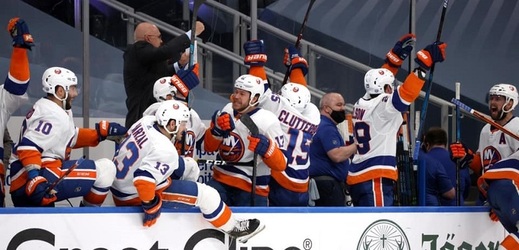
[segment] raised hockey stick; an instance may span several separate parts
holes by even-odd
[[[53,183],[47,188],[45,192],[48,193],[49,193],[60,183],[73,171],[85,160],[86,156],[83,156],[77,160],[72,166],[68,168],[66,172]]]
[[[430,95],[432,88],[433,83],[432,81],[435,67],[435,63],[432,63],[428,78],[426,82],[428,85],[427,89],[422,106],[422,110],[420,114],[420,122],[418,132],[416,138],[415,144],[415,148],[413,152],[413,159],[418,159],[418,153],[421,146],[421,139],[427,111]],[[440,41],[442,31],[448,4],[448,0],[444,0],[441,14],[439,27],[437,33],[436,42]]]
[[[255,192],[256,186],[257,166],[257,160],[258,154],[254,152],[253,159],[252,180],[251,194],[251,198],[250,202],[251,206],[255,206]],[[259,134],[259,130],[257,126],[248,114],[242,114],[240,118],[240,120],[249,130],[251,135],[254,136],[258,136]]]
[[[461,185],[460,181],[460,177],[461,159],[457,159],[456,162],[456,202],[457,206],[461,206],[461,193],[460,189]],[[456,115],[456,142],[459,143],[461,139],[461,113],[460,108],[457,104],[456,107],[456,111],[455,109]],[[455,85],[455,96],[456,100],[460,101],[460,82],[456,82]]]
[[[206,0],[195,0],[194,2],[193,9],[192,24],[190,42],[189,53],[190,51],[189,58],[189,67],[193,66],[195,61],[194,56],[195,56],[195,52],[196,32],[196,26],[198,11],[200,7],[205,1]]]
[[[464,110],[480,120],[489,124],[493,126],[501,131],[506,134],[517,140],[519,140],[519,135],[509,130],[503,126],[497,123],[482,113],[473,109],[460,101],[452,97],[451,102],[453,103],[457,106],[463,110]]]
[[[304,29],[305,29],[309,14],[312,7],[315,1],[316,0],[310,0],[310,2],[305,14],[300,30],[295,43],[295,47],[297,48],[300,46],[300,42],[303,36]],[[288,66],[283,80],[282,85],[284,85],[287,83],[290,72],[291,66]]]

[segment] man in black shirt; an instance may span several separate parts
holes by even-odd
[[[168,64],[168,60],[175,62],[179,60],[181,55],[190,44],[191,30],[163,44],[160,32],[156,25],[146,22],[142,22],[137,25],[134,34],[134,44],[129,45],[123,56],[124,60],[124,67],[123,71],[124,79],[125,91],[127,95],[126,104],[128,111],[126,117],[125,126],[128,128],[139,119],[147,108],[156,101],[153,95],[153,86],[155,81],[160,78],[166,76],[172,76],[175,72],[173,64]],[[203,32],[204,26],[202,22],[197,22],[196,31],[196,36]],[[187,59],[184,63],[183,64],[187,63]]]

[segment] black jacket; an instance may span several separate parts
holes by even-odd
[[[126,117],[125,126],[128,128],[141,118],[144,111],[152,104],[156,102],[153,96],[153,86],[155,81],[162,77],[171,76],[175,73],[172,64],[168,64],[168,60],[175,62],[179,59],[181,54],[190,44],[190,40],[188,36],[184,34],[169,41],[158,48],[156,48],[145,41],[139,41],[129,46],[123,55],[124,63],[124,67],[123,71],[125,91],[127,96],[126,103],[128,111]]]

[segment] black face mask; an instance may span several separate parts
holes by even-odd
[[[330,115],[333,120],[338,124],[343,122],[346,118],[346,114],[344,110],[338,111],[332,110],[331,114]]]

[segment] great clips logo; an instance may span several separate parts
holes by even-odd
[[[44,229],[36,228],[31,228],[19,232],[8,243],[6,250],[16,250],[27,249],[22,246],[24,243],[31,242],[31,246],[38,246],[38,249],[52,249],[50,247],[61,250],[87,250],[74,246],[56,246],[55,244],[57,235]],[[238,250],[273,250],[273,248],[266,246],[237,246],[236,240],[230,240],[226,234],[216,229],[202,229],[193,234],[187,241],[184,246],[183,250],[190,250],[201,249],[196,247],[204,240],[215,239],[221,243],[222,248],[217,249]],[[129,246],[124,246],[117,249],[128,250],[165,250],[178,249],[178,245],[173,248],[169,248],[166,246],[160,244],[158,240],[149,247],[140,248]],[[310,250],[312,246],[310,239],[305,239],[305,243],[303,249],[292,246],[282,249],[285,250]],[[93,250],[118,250],[113,248],[103,247],[101,242],[99,242],[100,247],[93,248]],[[85,238],[85,242],[87,240],[91,241],[92,239]],[[254,238],[252,238],[247,245],[249,245]]]

